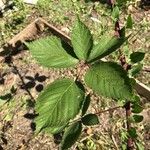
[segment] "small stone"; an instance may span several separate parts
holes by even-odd
[[[34,5],[38,3],[36,2],[39,0],[24,0],[25,3]]]
[[[60,30],[62,31],[68,34],[69,34],[70,30],[68,29],[70,28],[64,27]]]

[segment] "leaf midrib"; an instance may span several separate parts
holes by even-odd
[[[68,90],[74,83],[73,81],[68,87],[62,94],[62,96],[60,96],[60,97],[56,103],[56,104],[51,112],[53,113],[57,105],[61,100],[64,95]],[[50,120],[49,118],[51,117],[51,116],[47,119]],[[60,121],[59,125],[61,123]]]

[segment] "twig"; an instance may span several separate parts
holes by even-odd
[[[113,111],[119,108],[122,108],[122,106],[116,106],[118,107],[111,108],[101,111],[95,113],[93,114],[99,115],[103,113]],[[69,123],[70,124],[74,123],[75,122],[79,121],[83,118],[81,117],[79,118],[78,118]]]
[[[116,150],[120,150],[119,149],[117,145],[116,141],[113,135],[111,135],[112,140],[116,148]]]
[[[130,41],[137,35],[142,31],[140,30],[138,30],[134,35],[129,38],[129,42]]]
[[[150,72],[150,67],[144,67],[142,70],[142,71],[149,72]]]
[[[116,106],[118,107],[111,108],[104,110],[100,111],[96,113],[94,113],[98,115],[106,112],[108,112],[113,111],[119,108],[122,108],[122,106]]]

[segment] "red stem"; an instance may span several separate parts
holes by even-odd
[[[125,107],[126,113],[126,118],[127,122],[126,120],[127,126],[127,132],[128,130],[128,133],[131,128],[131,123],[129,119],[130,119],[131,113],[131,103],[129,102],[127,102],[124,107]],[[134,146],[133,144],[133,140],[130,136],[127,141],[127,150],[133,150]]]

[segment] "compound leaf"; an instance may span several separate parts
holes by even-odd
[[[75,58],[74,58],[65,51],[62,46],[61,43],[60,39],[54,36],[50,36],[52,37],[48,37],[41,39],[39,39],[30,43],[26,43],[26,44],[30,51],[33,57],[42,65],[46,67],[58,68],[62,68],[71,67],[78,63],[78,60]]]
[[[35,119],[36,127],[36,131],[39,132],[42,130],[48,131],[48,132],[53,134],[56,133],[60,132],[69,121],[69,120],[74,118],[78,113],[81,108],[83,100],[84,100],[84,94],[82,90],[77,86],[73,80],[67,79],[60,79],[50,84],[39,96],[36,103],[35,108],[36,112],[39,114]]]
[[[82,123],[85,125],[86,125],[90,126],[99,124],[99,120],[97,115],[95,114],[89,114],[85,115],[82,119]]]
[[[88,62],[94,61],[102,58],[108,55],[119,48],[124,42],[125,40],[125,38],[119,38],[116,36],[111,36],[107,34],[104,34],[101,38],[101,39],[98,44],[93,46],[93,49],[92,49],[88,58]]]
[[[93,44],[93,39],[89,29],[88,28],[85,24],[78,19],[78,20],[72,31],[71,41],[74,49],[74,51],[77,56],[80,60],[86,60],[89,54]]]
[[[88,86],[94,91],[100,95],[104,95],[104,96],[116,99],[126,100],[126,99],[130,100],[133,97],[132,86],[131,86],[129,77],[127,76],[127,72],[119,65],[115,63],[111,62],[100,62],[95,64],[87,71],[87,72],[85,76],[85,81]]]
[[[77,140],[81,134],[82,129],[82,125],[81,122],[77,122],[68,127],[64,133],[61,144],[61,149],[64,150],[65,150],[71,147]]]

